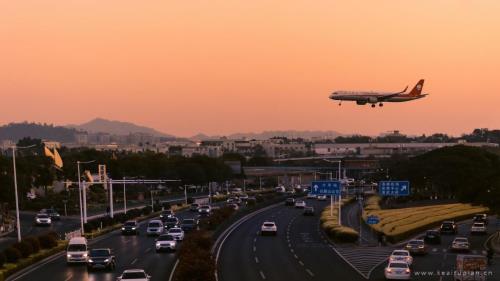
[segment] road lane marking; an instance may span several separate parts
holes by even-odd
[[[313,272],[308,269],[306,269],[306,271],[311,277],[315,277],[314,276]]]
[[[131,262],[131,265],[133,265],[139,260],[137,258],[135,259]]]
[[[262,270],[260,271],[259,271],[261,278],[265,280],[266,278],[266,277],[263,272]]]
[[[64,280],[67,281],[68,281],[72,279],[73,278],[73,274],[71,274]]]
[[[255,262],[258,263],[259,263],[259,261],[258,257],[255,257]]]
[[[253,246],[253,252],[256,252],[256,248],[257,247]]]
[[[294,258],[298,259],[298,257],[295,253],[294,256]]]
[[[299,261],[299,264],[302,266],[304,266],[304,263],[301,261]]]
[[[293,253],[294,253],[294,250],[292,249],[289,250]]]
[[[153,249],[151,248],[147,248],[145,251],[145,253],[147,253],[151,251]]]
[[[257,240],[256,236],[253,241],[255,244]]]

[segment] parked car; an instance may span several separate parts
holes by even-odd
[[[451,250],[456,251],[464,251],[468,252],[470,249],[470,244],[467,237],[456,237],[453,241],[451,246]]]
[[[314,216],[315,214],[314,208],[312,207],[305,207],[304,210],[303,215],[306,216]]]
[[[88,249],[87,245],[88,245],[86,238],[82,237],[72,237],[68,243],[68,245],[66,251],[66,261],[68,264],[73,263],[86,263],[88,258]]]
[[[89,251],[89,253],[87,263],[87,270],[101,269],[114,270],[116,265],[116,262],[115,257],[112,253],[111,249],[107,248],[103,248],[99,249],[93,249]]]
[[[194,219],[184,219],[181,224],[181,228],[184,232],[188,232],[193,230],[197,230],[198,228],[198,220]]]
[[[301,200],[297,200],[295,203],[295,208],[305,208],[306,206],[306,205],[305,201]]]
[[[155,242],[155,246],[156,252],[159,252],[164,250],[171,251],[176,251],[177,245],[176,239],[171,235],[167,234],[162,234],[157,238]]]
[[[162,221],[160,220],[150,220],[147,226],[147,227],[146,231],[147,235],[160,235],[162,234],[164,230],[164,226]]]
[[[427,253],[427,249],[426,249],[424,240],[416,239],[412,240],[411,240],[406,244],[405,249],[409,251],[411,255],[412,254],[425,254]]]
[[[172,227],[177,227],[179,223],[179,219],[175,217],[170,217],[165,220],[164,221],[164,228],[167,229],[174,228]]]
[[[398,261],[391,261],[393,262],[389,262],[384,271],[384,275],[387,280],[410,280],[411,278],[411,270],[409,266],[406,262]]]
[[[126,270],[122,273],[123,274],[116,279],[119,281],[125,280],[128,281],[148,281],[152,278],[143,270],[141,269],[128,269],[130,270]]]
[[[138,235],[139,233],[139,226],[137,221],[133,220],[129,221],[127,221],[122,225],[121,232],[124,235],[131,234]]]
[[[441,242],[441,236],[439,231],[435,230],[428,230],[425,235],[424,238],[424,242],[428,244],[440,244]]]
[[[263,223],[261,227],[261,235],[263,236],[269,234],[273,235],[277,235],[277,227],[275,222],[273,222],[267,221]]]
[[[173,238],[177,241],[183,241],[185,235],[183,230],[179,227],[175,227],[168,230],[167,234],[173,236]]]
[[[52,222],[50,216],[44,213],[40,213],[36,215],[35,220],[35,225],[40,226],[50,226]]]
[[[448,233],[457,234],[458,231],[457,226],[454,221],[443,221],[440,227],[440,232],[441,234]]]
[[[473,218],[473,222],[480,222],[486,224],[484,225],[488,225],[488,218],[487,214],[475,214]]]
[[[408,250],[394,250],[391,254],[389,258],[389,262],[405,262],[409,265],[411,265],[413,263],[413,259]]]
[[[487,234],[487,228],[485,224],[486,223],[480,222],[476,222],[472,224],[470,232],[472,233],[470,234]]]
[[[285,201],[285,205],[288,206],[294,206],[295,202],[295,199],[293,198],[287,198]]]

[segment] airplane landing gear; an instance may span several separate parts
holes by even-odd
[[[379,107],[383,107],[383,103],[379,103]]]
[[[375,108],[376,105],[375,104],[371,104],[371,107],[374,108]]]
[[[341,106],[341,102],[340,101],[338,105]]]

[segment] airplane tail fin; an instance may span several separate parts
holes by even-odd
[[[415,86],[408,94],[408,96],[417,96],[421,95],[424,83],[424,79],[422,79],[418,81],[418,82]]]

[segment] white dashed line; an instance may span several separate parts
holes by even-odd
[[[261,278],[265,280],[266,278],[262,270],[260,271],[259,271]]]
[[[299,261],[299,264],[302,266],[304,266],[304,263],[301,261]]]
[[[258,263],[259,263],[259,261],[258,257],[255,257],[255,262]]]
[[[131,262],[131,265],[133,265],[138,261],[137,258],[135,259]]]
[[[145,251],[145,253],[147,253],[151,251],[153,249],[151,248],[147,248]]]
[[[71,274],[64,280],[67,281],[68,281],[72,279],[73,278],[73,274]]]
[[[256,236],[253,241],[255,244],[257,240]]]
[[[298,257],[295,253],[294,255],[294,258],[297,259],[298,259]]]
[[[253,250],[253,252],[256,252],[256,247],[254,245]]]
[[[294,253],[294,250],[292,249],[290,249],[290,252]]]
[[[306,271],[311,277],[315,277],[314,276],[313,272],[308,269],[306,269]]]

